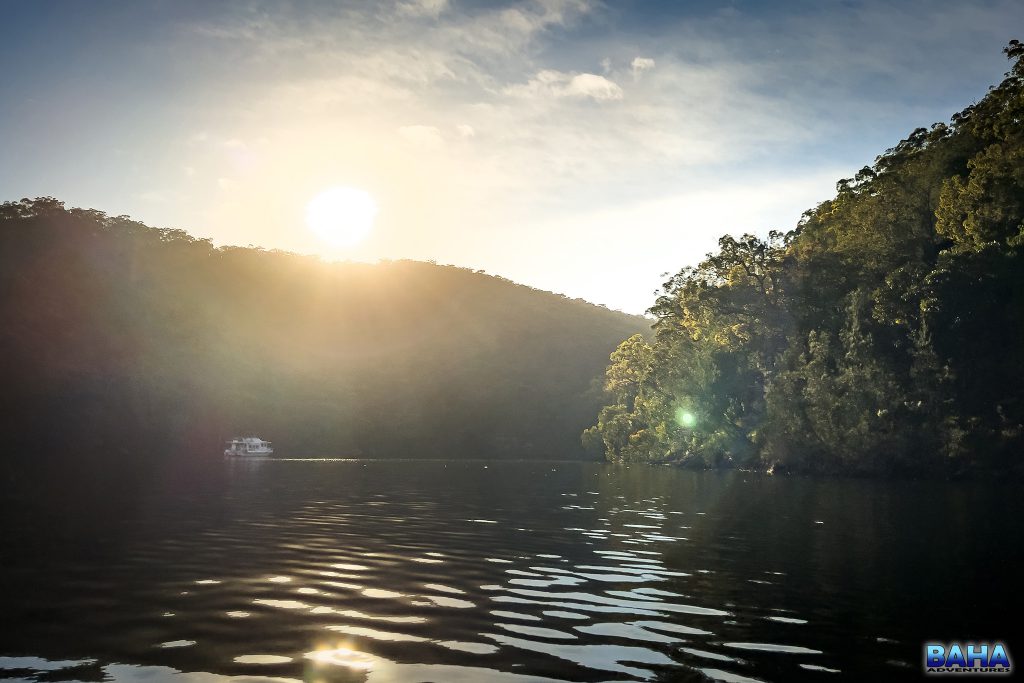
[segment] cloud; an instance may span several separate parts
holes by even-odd
[[[441,148],[444,144],[444,140],[438,127],[419,125],[410,125],[398,127],[398,132],[401,137],[415,145],[424,149],[436,150]]]
[[[396,175],[415,173],[432,180],[441,176],[433,169],[410,165],[409,148],[433,151],[416,162],[443,166],[476,189],[483,205],[494,207],[506,197],[518,197],[512,212],[531,203],[570,211],[575,203],[606,205],[662,193],[705,163],[720,166],[757,155],[763,158],[821,132],[797,123],[790,101],[767,90],[761,59],[753,70],[741,51],[719,51],[715,46],[726,26],[674,26],[684,39],[663,42],[655,33],[648,47],[658,60],[637,52],[637,41],[609,40],[598,26],[609,18],[604,5],[576,0],[522,0],[512,4],[469,7],[451,2],[426,32],[420,16],[395,11],[384,17],[378,7],[332,5],[314,13],[274,11],[244,25],[261,32],[260,40],[240,47],[219,41],[210,49],[242,52],[245,58],[228,63],[236,84],[224,91],[224,125],[209,124],[218,139],[250,139],[267,130],[274,131],[275,144],[260,151],[266,161],[298,150],[307,157],[299,166],[353,169],[400,159],[401,172],[374,170],[398,183]],[[432,189],[425,201],[440,205],[443,194]],[[239,168],[215,169],[209,175],[238,175]],[[476,136],[472,145],[450,143]],[[469,220],[467,211],[458,211],[460,223]]]
[[[409,1],[400,3],[397,7],[398,13],[414,16],[424,16],[436,19],[448,8],[448,0],[411,0]]]
[[[602,101],[623,99],[623,92],[620,86],[603,76],[589,73],[570,74],[550,69],[546,69],[539,72],[525,84],[518,84],[506,87],[503,91],[509,95],[526,98],[543,97],[566,97],[589,98]]]
[[[638,78],[640,74],[644,71],[655,68],[655,60],[651,58],[640,57],[638,56],[633,59],[631,63],[631,68],[633,73],[634,79]]]
[[[623,96],[623,91],[617,84],[602,76],[594,74],[584,73],[573,76],[565,90],[566,94],[579,97],[588,97],[598,100],[621,100]]]
[[[498,55],[521,60],[532,46],[553,29],[572,27],[580,18],[593,12],[592,3],[587,0],[527,0],[510,6],[458,17],[444,27],[436,36],[437,42],[451,46],[458,46],[455,51],[477,56]]]

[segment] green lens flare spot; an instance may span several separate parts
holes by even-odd
[[[687,428],[692,428],[696,425],[697,419],[695,414],[687,410],[681,408],[676,410],[676,419],[680,426]]]

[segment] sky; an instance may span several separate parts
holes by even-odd
[[[253,245],[343,260],[418,259],[484,270],[522,283],[634,313],[644,312],[666,275],[700,261],[721,235],[793,229],[803,212],[834,195],[836,181],[852,174],[918,127],[931,125],[981,98],[1009,67],[1001,50],[1011,38],[1024,38],[1024,2],[805,0],[668,2],[389,0],[362,3],[163,0],[0,2],[0,201],[41,195],[209,238],[219,245]],[[330,244],[307,228],[306,206],[320,191],[336,186],[357,188],[371,195],[378,209],[371,234],[355,247]]]

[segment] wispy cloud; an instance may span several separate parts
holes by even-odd
[[[621,100],[624,92],[620,86],[603,76],[590,73],[569,74],[550,69],[546,69],[539,72],[526,83],[508,86],[502,91],[506,94],[518,97],[573,97],[590,98],[596,100]]]
[[[426,16],[436,19],[447,8],[449,4],[448,0],[411,0],[407,2],[402,2],[398,4],[397,9],[400,14],[404,14],[416,16]]]
[[[655,60],[651,58],[637,56],[633,59],[630,65],[633,73],[634,78],[638,78],[642,72],[655,68]]]

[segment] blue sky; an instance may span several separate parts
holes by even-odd
[[[1006,0],[987,2],[593,2],[589,0],[532,0],[508,3],[413,0],[355,4],[328,2],[164,2],[5,2],[0,27],[0,124],[2,200],[44,195],[212,238],[218,244],[252,244],[345,259],[415,258],[480,268],[518,281],[637,313],[649,306],[662,274],[697,262],[721,234],[792,228],[802,211],[831,196],[836,179],[850,175],[915,128],[941,120],[981,97],[1008,67],[1001,50],[1024,23],[1024,3]],[[339,184],[369,191],[379,208],[372,235],[358,246],[339,250],[319,240],[304,225],[304,206],[318,191]]]

